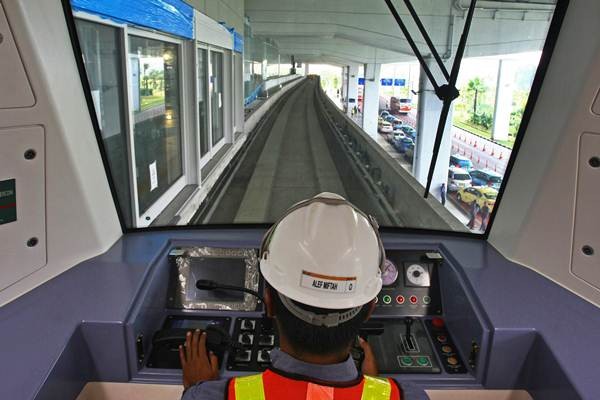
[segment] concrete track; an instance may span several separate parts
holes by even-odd
[[[258,134],[231,180],[230,184],[226,186],[218,204],[213,206],[213,211],[204,223],[256,223],[273,222],[288,208],[294,203],[324,191],[334,192],[347,197],[346,192],[325,137],[331,132],[324,132],[320,123],[314,101],[314,96],[316,81],[307,80],[292,92],[270,124]]]

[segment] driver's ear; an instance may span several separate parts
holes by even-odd
[[[266,315],[271,318],[275,318],[275,309],[273,301],[273,295],[272,289],[268,286],[266,286],[264,290],[264,296]]]

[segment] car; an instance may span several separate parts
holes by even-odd
[[[470,173],[473,185],[478,186],[488,186],[493,188],[499,191],[502,181],[502,175],[489,169],[484,169],[480,170],[473,170],[468,173]]]
[[[391,144],[394,140],[399,140],[407,136],[400,130],[394,130],[392,134],[388,136],[388,140]]]
[[[450,156],[450,158],[449,165],[452,166],[465,169],[465,170],[470,171],[474,168],[472,161],[468,158],[464,156],[462,156],[458,154],[455,154]]]
[[[392,138],[392,142],[391,142],[394,148],[400,153],[405,153],[406,151],[409,147],[413,147],[414,149],[414,143],[411,138],[405,137],[399,137],[396,139]]]
[[[412,162],[413,161],[415,145],[414,142],[406,145],[406,149],[404,153],[404,157],[410,162]]]
[[[388,122],[393,123],[391,124],[397,123],[401,123],[401,120],[392,115],[389,115],[383,118]]]
[[[378,131],[381,133],[392,133],[393,131],[393,129],[392,124],[386,121],[382,121],[382,122],[378,124]]]
[[[400,128],[405,134],[416,142],[417,131],[412,127],[408,125],[402,125]]]
[[[382,110],[384,111],[381,111],[380,115],[378,115],[382,118],[386,118],[385,117],[391,114],[386,110]]]
[[[458,191],[457,196],[457,200],[460,202],[471,205],[475,202],[478,209],[482,208],[486,203],[488,206],[491,212],[492,211],[497,197],[498,191],[490,187],[467,187]]]
[[[447,187],[449,192],[455,192],[462,189],[472,186],[472,181],[469,172],[464,169],[456,167],[449,167],[448,176],[448,183]]]
[[[394,130],[399,130],[401,129],[403,125],[401,121],[399,122],[394,122],[392,123]]]

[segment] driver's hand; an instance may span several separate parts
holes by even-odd
[[[179,345],[179,352],[183,373],[183,384],[186,389],[200,382],[218,379],[219,373],[218,358],[213,352],[208,353],[206,347],[206,333],[199,330],[187,333],[184,347]]]
[[[366,375],[374,376],[378,376],[378,369],[375,357],[371,347],[369,343],[361,337],[359,337],[359,344],[362,349],[364,353],[364,359],[362,363],[362,373]]]

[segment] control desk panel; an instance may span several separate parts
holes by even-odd
[[[194,329],[207,330],[207,346],[218,356],[220,364],[230,371],[263,371],[271,365],[271,351],[280,345],[275,321],[260,314],[263,309],[262,303],[247,292],[262,290],[263,284],[258,274],[256,253],[254,249],[226,250],[220,249],[176,248],[171,253],[171,281],[169,285],[168,306],[172,313],[166,316],[159,330],[153,333],[150,353],[145,362],[146,368],[179,369],[178,346],[184,342],[186,331]],[[440,269],[444,268],[442,256],[438,252],[389,250],[382,273],[383,287],[376,300],[376,307],[371,319],[363,324],[359,335],[369,341],[375,353],[380,372],[388,374],[465,374],[468,369],[445,323],[440,286]],[[362,360],[362,352],[356,344],[351,353],[358,365]],[[236,269],[236,274],[226,274],[224,269]],[[245,293],[236,295],[236,287],[244,289]],[[202,310],[202,316],[192,314],[194,309]],[[177,309],[177,303],[186,311],[183,315]],[[235,311],[235,316],[228,315],[227,310]],[[221,273],[228,276],[223,276],[223,284],[219,283]]]

